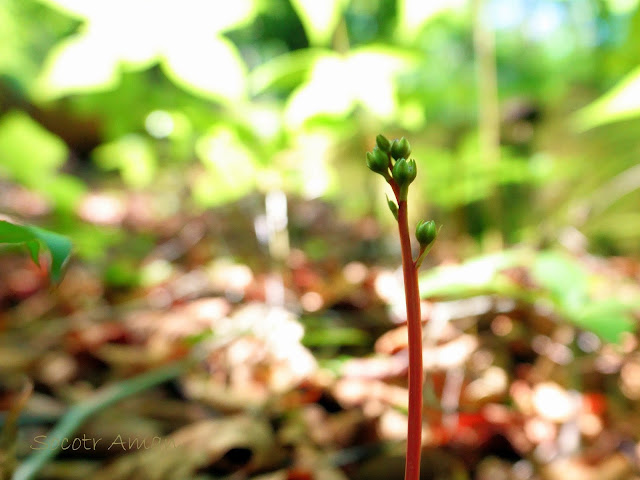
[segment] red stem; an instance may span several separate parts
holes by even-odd
[[[413,262],[408,224],[406,200],[400,200],[398,204],[398,222],[401,245],[405,293],[406,303],[408,334],[409,366],[408,370],[409,396],[407,448],[405,470],[405,480],[420,480],[420,466],[422,431],[423,381],[422,334],[420,304],[417,269]]]

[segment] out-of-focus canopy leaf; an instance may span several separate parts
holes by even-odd
[[[60,167],[64,162],[68,153],[67,148],[63,141],[42,127],[23,112],[14,111],[4,116],[0,122],[0,153],[2,160],[0,164],[0,171],[20,181],[29,181],[32,177],[53,171]]]
[[[574,120],[578,129],[585,130],[616,121],[628,119],[640,115],[640,66],[631,72],[612,89],[596,100],[576,113]]]
[[[292,89],[301,84],[305,79],[315,63],[323,57],[331,53],[330,50],[318,48],[309,48],[285,53],[274,58],[254,68],[249,75],[249,81],[252,95],[257,95],[271,88],[283,88]]]
[[[318,46],[326,46],[330,44],[333,33],[342,16],[343,10],[348,0],[325,0],[321,1],[313,0],[290,0],[303,24],[311,45]]]
[[[179,85],[192,93],[225,101],[238,101],[245,94],[245,67],[235,46],[220,35],[225,31],[243,25],[252,20],[256,12],[254,0],[240,0],[224,4],[202,0],[190,0],[183,2],[133,0],[112,2],[64,0],[41,0],[50,5],[85,21],[82,33],[65,40],[52,51],[38,83],[37,96],[48,99],[89,90],[110,88],[118,82],[121,67],[140,69],[159,61],[169,77]]]
[[[105,42],[94,32],[90,30],[60,41],[50,52],[38,82],[36,95],[46,92],[45,97],[56,97],[71,93],[79,93],[107,89],[115,86],[119,80],[117,55],[109,48],[109,44]]]
[[[23,184],[28,187],[39,192],[52,201],[68,208],[72,207],[76,201],[85,189],[79,180],[70,176],[59,174],[58,170],[66,160],[68,153],[68,149],[62,140],[42,127],[25,113],[19,112],[11,112],[0,119],[0,173]]]
[[[399,9],[398,32],[400,37],[406,39],[411,39],[425,23],[439,13],[452,8],[465,6],[468,2],[465,0],[434,0],[430,1],[418,0],[399,0]]]
[[[356,104],[360,104],[379,118],[389,120],[393,118],[397,108],[395,78],[398,73],[406,69],[415,62],[415,58],[406,51],[382,46],[368,46],[353,50],[345,56],[328,53],[316,59],[311,70],[309,80],[292,94],[285,111],[285,122],[291,128],[298,127],[314,116],[325,115],[341,117],[347,115]]]
[[[195,32],[191,34],[185,34],[182,38],[167,45],[163,53],[162,65],[165,72],[172,81],[186,90],[196,94],[214,99],[231,101],[241,99],[245,96],[246,88],[246,68],[236,48],[231,42],[220,36],[215,37],[209,34],[201,34],[204,32]]]

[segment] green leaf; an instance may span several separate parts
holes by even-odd
[[[309,81],[295,90],[289,98],[284,112],[285,122],[290,128],[297,128],[310,118],[317,115],[328,115],[334,117],[346,116],[351,110],[354,104],[354,96],[350,85],[356,81],[349,78],[345,66],[346,62],[341,56],[334,54],[326,54],[318,58],[311,69]]]
[[[469,260],[460,265],[435,268],[420,276],[420,290],[422,298],[439,297],[466,297],[497,292],[505,284],[498,279],[500,271],[521,263],[523,258],[523,252],[513,251],[506,251],[483,256]]]
[[[22,226],[18,225],[2,220],[0,220],[0,243],[16,244],[28,242],[34,240],[34,235],[29,230]]]
[[[406,50],[390,47],[386,45],[378,44],[352,50],[346,62],[346,74],[355,99],[369,111],[380,118],[389,120],[396,113],[397,106],[396,78],[399,74],[406,71],[415,63],[417,58]]]
[[[397,114],[396,89],[396,76],[416,62],[416,57],[402,50],[381,45],[369,45],[351,50],[347,55],[325,54],[317,58],[310,69],[309,80],[298,88],[289,98],[285,110],[285,123],[292,128],[297,128],[313,117],[321,115],[340,118],[349,114],[358,103],[381,119],[390,120]]]
[[[640,301],[630,302],[612,298],[600,300],[590,300],[588,286],[590,276],[589,272],[569,256],[561,253],[552,251],[536,252],[513,250],[489,255],[470,260],[460,265],[436,268],[420,276],[420,291],[423,298],[443,297],[448,298],[466,298],[479,295],[495,294],[509,297],[532,303],[541,298],[548,299],[558,315],[577,326],[593,332],[605,341],[619,343],[622,332],[635,332],[636,324],[632,313],[640,308]],[[522,287],[502,275],[500,271],[512,267],[523,267],[528,269],[535,280],[544,290]]]
[[[39,264],[39,257],[40,245],[38,241],[34,240],[31,240],[26,242],[27,249],[28,249],[31,257],[34,262],[34,263]]]
[[[330,44],[333,33],[335,29],[342,17],[342,13],[345,5],[345,0],[292,0],[291,3],[300,18],[311,45],[319,45],[326,46]]]
[[[58,169],[64,164],[68,155],[68,149],[66,145],[61,139],[44,128],[25,113],[21,112],[10,112],[0,119],[0,176],[5,175],[10,179],[40,193],[49,200],[55,203],[58,208],[62,209],[71,210],[85,189],[81,181],[75,177],[59,173]]]
[[[70,256],[72,247],[72,243],[67,237],[33,226],[26,226],[34,235],[40,241],[48,248],[51,254],[52,261],[50,274],[54,282],[58,282],[61,278],[61,272],[63,266]]]
[[[49,100],[70,94],[112,89],[117,85],[120,79],[120,73],[118,69],[118,58],[115,52],[105,49],[105,45],[100,35],[89,30],[87,31],[64,39],[51,50],[38,79],[36,85],[35,96],[40,100]]]
[[[31,257],[38,265],[39,242],[43,243],[51,253],[51,268],[50,275],[53,281],[58,282],[61,277],[61,272],[63,266],[70,256],[72,245],[70,240],[66,237],[34,226],[13,224],[9,222],[0,220],[0,243],[17,244],[25,244],[29,251]]]
[[[319,59],[327,55],[332,55],[331,50],[316,48],[309,48],[285,53],[256,66],[250,73],[248,79],[252,95],[257,95],[269,89],[273,88],[292,89],[302,83],[315,63]]]
[[[566,313],[576,312],[588,302],[588,272],[578,263],[566,255],[551,251],[539,253],[536,258],[532,267],[532,273],[535,280],[544,288],[549,291],[556,302]]]
[[[148,0],[131,0],[127,2],[126,16],[108,2],[88,2],[81,0],[43,0],[54,8],[84,21],[79,34],[64,39],[51,50],[40,76],[38,95],[45,100],[69,94],[111,88],[121,81],[121,70],[138,70],[147,68],[159,60],[163,69],[174,82],[192,93],[229,101],[238,100],[245,92],[245,67],[235,46],[221,35],[224,31],[248,25],[257,13],[256,2],[252,0],[235,0],[224,5],[206,0],[195,0],[184,3],[176,2],[154,2],[152,14]]]
[[[194,94],[229,103],[241,100],[246,96],[246,82],[247,70],[238,50],[234,44],[221,36],[213,37],[207,32],[194,32],[184,36],[180,42],[173,42],[164,49],[162,67],[167,76],[175,83],[186,90]]]
[[[612,89],[596,100],[576,113],[574,117],[574,123],[578,130],[585,130],[616,121],[628,119],[640,115],[640,66],[630,73]]]
[[[631,333],[635,331],[636,323],[632,315],[631,307],[615,299],[606,299],[590,303],[583,308],[575,315],[571,317],[574,323],[578,326],[591,331],[606,341],[618,344],[621,340],[621,334],[625,332]]]
[[[444,11],[459,7],[460,2],[453,0],[440,0],[435,2],[431,2],[422,0],[399,0],[399,16],[398,34],[404,39],[409,41],[415,38],[420,28],[428,21]]]
[[[36,183],[43,176],[48,176],[56,171],[65,161],[68,153],[68,149],[63,141],[43,128],[25,113],[15,111],[7,114],[0,120],[0,155],[2,159],[0,167],[0,173],[4,172],[12,179],[30,186]]]

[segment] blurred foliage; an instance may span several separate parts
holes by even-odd
[[[3,162],[0,169],[10,180],[16,181],[42,194],[63,209],[71,209],[84,191],[84,185],[73,177],[59,173],[59,169],[66,161],[68,150],[66,145],[57,137],[44,129],[27,115],[21,112],[14,111],[0,118],[0,150],[3,154]]]
[[[378,181],[366,172],[364,155],[379,134],[410,139],[420,174],[412,191],[411,221],[431,217],[444,226],[431,256],[443,264],[420,276],[421,292],[434,309],[440,301],[492,296],[496,309],[475,315],[476,336],[497,359],[488,361],[518,380],[540,352],[532,346],[541,335],[555,336],[556,325],[595,333],[608,347],[628,348],[638,319],[637,261],[626,258],[603,259],[589,254],[640,255],[640,140],[640,0],[235,0],[229,3],[206,0],[0,0],[0,218],[25,218],[24,225],[0,220],[0,243],[25,245],[36,262],[44,246],[51,258],[51,277],[58,280],[71,251],[86,262],[70,265],[53,307],[48,295],[35,295],[49,284],[43,271],[7,258],[0,298],[17,323],[45,336],[30,348],[8,336],[5,358],[40,368],[35,356],[52,354],[54,343],[80,357],[83,371],[58,383],[37,385],[69,399],[66,382],[90,385],[108,378],[103,367],[124,375],[157,365],[156,351],[178,358],[185,352],[180,336],[195,340],[231,310],[253,303],[245,317],[268,337],[291,342],[275,353],[280,366],[283,352],[293,360],[291,371],[301,371],[299,342],[312,349],[324,366],[337,373],[356,355],[367,355],[373,350],[390,358],[405,347],[403,329],[380,341],[391,320],[401,322],[402,287],[386,265],[389,252],[398,264],[395,229]],[[272,332],[269,321],[281,318],[271,305],[291,302],[302,314],[300,324],[286,320],[294,335]],[[625,418],[640,397],[637,356],[624,349],[631,402],[617,414]],[[288,378],[285,370],[268,372],[262,359],[241,381]],[[86,307],[107,313],[92,325],[69,320]],[[616,381],[602,368],[602,383],[584,386],[610,394]],[[395,378],[364,361],[358,368],[368,375]],[[154,353],[129,349],[142,332]],[[519,325],[503,335],[493,328],[513,318]],[[558,380],[545,367],[530,378]],[[46,328],[29,318],[55,316]],[[238,411],[252,405],[253,398],[239,397]],[[469,379],[478,380],[483,367],[474,365]],[[510,403],[506,381],[501,402]],[[592,378],[590,369],[572,375]]]
[[[384,204],[370,204],[372,184],[364,177],[362,156],[378,131],[414,139],[414,154],[426,175],[420,175],[421,215],[448,218],[445,236],[472,235],[481,245],[497,231],[507,243],[553,241],[567,225],[585,234],[592,247],[607,252],[638,252],[638,189],[636,116],[640,111],[639,74],[640,8],[635,0],[526,1],[496,0],[484,1],[480,20],[495,38],[495,65],[498,84],[500,145],[498,162],[489,161],[479,142],[477,74],[473,15],[469,2],[449,0],[428,3],[417,0],[241,0],[222,5],[202,0],[180,2],[132,0],[119,4],[83,0],[0,0],[0,176],[39,194],[52,204],[58,224],[74,236],[74,214],[89,189],[117,188],[161,195],[165,192],[186,208],[198,210],[237,201],[256,191],[280,190],[307,198],[323,197],[339,206],[347,217],[375,214],[390,225]]]
[[[607,342],[621,342],[623,333],[637,331],[634,313],[640,306],[640,301],[631,299],[623,292],[602,298],[601,285],[607,281],[605,276],[592,274],[577,260],[565,254],[554,251],[537,252],[515,249],[472,259],[458,266],[437,268],[422,276],[420,284],[421,295],[425,298],[466,298],[481,295],[498,295],[530,303],[547,304],[559,320],[568,320],[577,326],[595,333]],[[518,281],[508,274],[516,269],[532,272],[529,282]]]
[[[44,244],[51,254],[51,265],[50,272],[51,276],[54,281],[59,281],[61,277],[61,271],[63,266],[70,256],[72,246],[70,241],[65,237],[49,231],[30,225],[19,225],[4,220],[0,220],[0,244],[24,244],[27,248],[34,262],[39,265],[40,244]]]

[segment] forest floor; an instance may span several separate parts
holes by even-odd
[[[118,239],[94,258],[72,258],[60,285],[51,285],[45,268],[36,267],[24,252],[14,251],[0,255],[0,411],[4,411],[3,474],[47,450],[53,452],[35,479],[131,479],[390,480],[403,478],[403,446],[407,424],[407,345],[399,257],[372,218],[347,223],[324,203],[291,200],[287,231],[260,233],[260,220],[246,214],[254,199],[212,213],[154,220],[142,198],[128,200],[119,217],[87,217],[97,227],[106,223]],[[639,319],[640,263],[624,257],[598,258],[581,251],[514,249],[464,263],[454,241],[442,239],[428,261],[438,267],[422,277],[425,371],[423,479],[608,480],[640,478],[640,357],[635,326]],[[53,438],[50,431],[73,406],[93,405],[117,385],[140,390],[94,412],[62,438]],[[143,383],[169,366],[177,368],[162,382]],[[9,409],[21,404],[17,431],[11,431]]]

